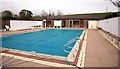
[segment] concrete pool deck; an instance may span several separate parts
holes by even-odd
[[[91,67],[97,67],[96,69],[100,67],[118,67],[118,49],[113,46],[113,44],[112,44],[100,34],[97,30],[91,29],[89,29],[87,35],[87,43],[86,50],[85,61],[85,65],[86,69],[89,68],[87,69],[91,68],[92,69]],[[51,65],[44,64],[40,64],[41,63],[37,64],[33,62],[30,62],[31,63],[20,64],[22,65],[17,65],[17,67],[23,67],[21,66],[25,67],[23,66],[31,67],[32,65],[30,64],[34,63],[33,64],[34,66],[38,66],[40,65],[41,68],[41,66],[43,67],[48,66],[48,67],[50,66],[51,68]],[[35,30],[33,31],[38,31],[46,28],[44,28]],[[2,32],[5,34],[6,32]],[[22,33],[24,32],[19,31]],[[12,33],[10,32],[8,32],[8,33]],[[9,35],[11,34],[6,34]],[[48,29],[50,29],[49,27]],[[16,60],[15,58],[14,60]]]
[[[6,66],[3,65],[7,65],[7,67],[76,67],[71,65],[67,65],[67,64],[61,64],[61,63],[57,63],[57,62],[55,63],[55,62],[50,62],[50,61],[42,60],[42,59],[39,59],[39,60],[38,59],[34,59],[34,58],[33,59],[32,58],[28,58],[26,57],[25,59],[24,57],[18,56],[17,55],[13,57],[13,55],[9,54],[2,53],[1,55],[7,55],[2,59],[3,64],[2,64],[3,66],[6,67]],[[17,61],[17,60],[22,59],[22,60],[18,61],[18,62],[14,62],[14,61]],[[6,62],[6,60],[9,60],[9,61]],[[11,63],[11,62],[14,62],[14,63]],[[11,59],[12,56],[13,58]],[[23,60],[22,58],[24,58]],[[10,60],[9,60],[10,59]],[[5,62],[5,63],[4,62]],[[20,63],[20,64],[19,64]]]
[[[20,65],[9,66],[12,67],[53,67],[51,66],[42,64],[31,62],[27,62],[28,63],[18,64]],[[6,64],[10,62],[18,60],[19,59],[12,58],[10,61],[5,63]],[[3,62],[7,59],[11,58],[8,56],[7,56],[1,61]],[[26,62],[24,60],[21,60],[19,63],[22,62]],[[17,63],[19,62],[15,62]],[[15,64],[15,63],[14,62],[14,64]]]
[[[113,44],[112,44],[106,39],[96,30],[92,29],[90,29],[88,30],[87,39],[86,53],[85,62],[85,67],[87,67],[89,69],[89,67],[118,67],[118,49],[113,46]]]
[[[0,32],[0,36],[4,36],[9,35],[18,34],[30,32],[43,30],[47,29],[51,29],[49,28],[38,28],[40,29],[35,29],[23,30],[16,30],[10,31]]]
[[[45,28],[32,29],[20,30],[14,30],[2,32],[0,32],[0,36],[12,35],[17,34],[25,33],[30,32],[43,30],[50,29],[79,29],[80,30],[85,28],[55,28],[47,27]]]

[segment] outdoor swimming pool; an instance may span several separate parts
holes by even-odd
[[[63,46],[70,40],[76,37],[79,37],[82,33],[85,30],[76,30],[60,29],[47,29],[49,30],[45,30],[33,32],[26,33],[14,35],[4,36],[2,38],[2,46],[3,48],[18,49],[16,50],[30,51],[28,52],[35,51],[37,53],[41,53],[46,54],[60,56],[67,57],[68,55],[69,54],[63,51]],[[74,46],[75,42],[71,44],[68,46],[72,47]],[[65,47],[66,50],[71,51],[71,48]]]

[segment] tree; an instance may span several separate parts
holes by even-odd
[[[49,14],[44,10],[41,11],[41,16],[44,17],[45,17]]]
[[[14,18],[18,18],[18,15],[16,14],[13,15]]]
[[[118,0],[115,1],[111,0],[110,0],[113,4],[115,6],[119,8],[120,8],[120,1]]]
[[[31,11],[27,10],[27,15],[26,13],[27,18],[31,18],[33,14]]]
[[[51,16],[55,16],[55,12],[53,11],[52,10]]]
[[[106,0],[104,1],[109,1],[115,6],[119,8],[120,8],[120,1],[118,0],[112,1],[114,0]]]
[[[19,16],[21,19],[27,19],[32,18],[33,13],[31,11],[24,9],[20,11]]]
[[[11,11],[7,10],[3,11],[2,12],[2,19],[4,20],[8,20],[13,19],[13,15]]]
[[[113,13],[109,12],[109,13],[105,15],[105,17],[106,19],[114,17],[116,17],[120,16],[119,13],[120,12],[115,12]]]
[[[26,12],[26,9],[25,11],[24,9],[20,11],[19,16],[20,18],[25,19],[26,19],[26,14],[25,16]]]
[[[120,14],[120,13],[114,13],[113,12],[113,17],[117,17],[120,16],[119,14]]]
[[[51,10],[49,12],[49,16],[55,16],[55,12]]]
[[[57,10],[57,15],[60,16],[64,14],[60,11],[62,10]]]
[[[105,19],[112,18],[112,15],[111,14],[107,14],[106,16],[105,14]]]

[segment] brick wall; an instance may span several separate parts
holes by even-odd
[[[69,20],[66,20],[66,27],[70,27],[69,24]]]

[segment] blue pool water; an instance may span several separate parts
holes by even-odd
[[[58,29],[47,29],[49,30],[45,30],[33,32],[25,33],[21,34],[13,35],[2,37],[2,47],[7,48],[16,49],[26,51],[34,51],[38,53],[40,53],[54,55],[67,57],[68,55],[69,54],[63,51],[63,46],[70,40],[76,37],[79,37],[83,31],[84,30],[74,30]],[[72,49],[65,47],[66,50],[70,51]],[[75,42],[70,45],[68,46],[72,46],[70,47],[74,46]]]

